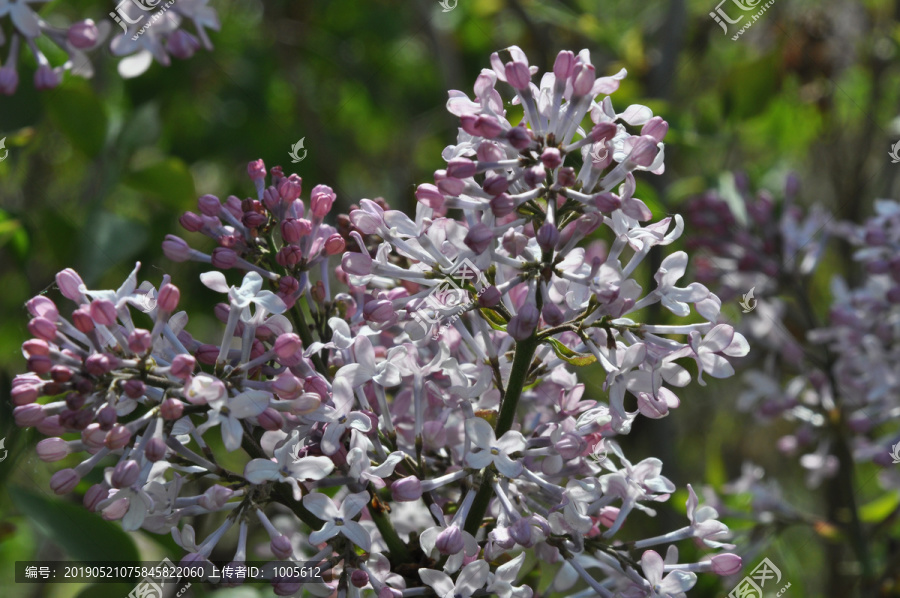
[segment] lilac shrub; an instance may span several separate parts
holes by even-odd
[[[17,67],[21,50],[28,48],[38,66],[34,76],[34,87],[39,90],[53,89],[61,83],[64,72],[90,79],[94,71],[88,53],[100,47],[111,34],[121,27],[122,33],[112,36],[109,48],[113,55],[126,57],[119,64],[119,73],[125,78],[138,76],[148,69],[154,60],[165,66],[170,65],[172,56],[181,59],[188,59],[202,46],[209,50],[213,48],[206,29],[219,30],[220,26],[215,9],[207,6],[209,0],[181,0],[175,1],[151,0],[126,0],[118,4],[115,11],[109,13],[109,18],[97,23],[91,19],[84,19],[65,27],[56,27],[45,20],[31,7],[47,0],[0,0],[0,19],[9,18],[12,34],[9,40],[5,63],[0,62],[0,94],[13,95],[19,87],[19,77]],[[46,40],[67,56],[63,63],[54,66],[39,47],[38,40]],[[192,22],[197,36],[190,33],[182,27],[188,21]],[[0,30],[0,47],[8,45],[4,34]]]
[[[532,596],[537,577],[534,558],[556,568],[553,590],[569,596],[683,597],[703,571],[728,576],[742,567],[714,508],[701,505],[689,484],[685,526],[657,536],[635,539],[628,521],[650,514],[676,490],[658,458],[630,461],[617,441],[639,416],[661,419],[681,403],[676,390],[691,383],[686,361],[695,361],[699,378],[732,376],[730,359],[748,353],[746,338],[719,320],[720,301],[704,284],[682,282],[689,256],[680,250],[664,258],[646,291],[634,274],[651,250],[679,239],[685,223],[677,214],[653,223],[649,208],[635,196],[635,172],[661,173],[667,122],[639,104],[617,112],[610,97],[627,73],[597,78],[588,52],[562,52],[536,85],[537,72],[517,46],[495,55],[475,81],[474,96],[451,90],[447,109],[460,120],[458,139],[442,153],[447,165],[417,189],[415,215],[392,209],[384,200],[363,199],[333,226],[325,222],[337,197],[329,186],[317,185],[304,202],[302,179],[254,160],[248,168],[257,199],[204,197],[179,220],[186,230],[213,239],[216,249],[204,253],[173,234],[162,245],[168,259],[209,264],[200,281],[224,297],[212,310],[222,325],[222,336],[202,341],[189,334],[190,314],[178,310],[180,292],[166,276],[157,288],[138,279],[138,267],[118,290],[90,290],[71,269],[57,275],[58,290],[75,305],[69,316],[45,295],[29,301],[31,339],[23,345],[30,372],[15,378],[15,422],[46,434],[37,452],[47,462],[86,452],[83,462],[53,474],[50,487],[60,495],[72,491],[92,468],[104,467],[104,481],[87,489],[84,505],[129,529],[172,534],[190,562],[221,558],[226,535],[238,537],[233,562],[245,561],[250,528],[261,523],[270,545],[261,557],[322,563],[334,571],[333,581],[272,580],[276,594],[411,596]],[[574,368],[596,363],[607,373],[602,393],[590,397]],[[642,321],[646,307],[659,303],[684,322],[675,324]],[[678,544],[691,541],[710,551],[697,562],[679,562]],[[188,520],[205,514],[220,527],[201,541]],[[245,454],[240,472],[223,466],[221,454]],[[514,92],[508,109],[497,83]]]
[[[780,453],[795,458],[806,472],[806,483],[812,490],[827,482],[827,523],[845,528],[867,579],[875,572],[866,544],[877,546],[876,529],[863,526],[853,494],[856,467],[873,466],[882,491],[893,492],[900,488],[900,479],[895,464],[900,462],[900,427],[896,424],[900,406],[900,250],[900,206],[896,201],[876,200],[875,215],[862,224],[835,221],[818,205],[806,210],[795,201],[800,187],[793,176],[787,178],[782,202],[765,190],[752,194],[741,177],[738,188],[742,201],[728,204],[715,190],[688,202],[688,220],[696,234],[691,240],[691,248],[709,252],[697,269],[699,277],[721,292],[723,297],[737,296],[755,287],[757,306],[742,318],[740,329],[753,342],[755,356],[743,375],[744,386],[736,406],[755,415],[761,422],[789,421],[794,427],[776,442]],[[749,492],[755,496],[753,508],[758,523],[790,522],[823,525],[822,519],[804,514],[784,501],[774,480],[763,482],[762,469],[746,463],[741,479],[724,490],[728,493]],[[822,258],[830,243],[847,243],[853,250],[848,275],[833,274],[827,314],[816,314],[813,277],[827,262]]]

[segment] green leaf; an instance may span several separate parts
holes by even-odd
[[[558,357],[573,365],[581,367],[589,365],[597,361],[596,357],[592,354],[582,354],[574,351],[555,338],[550,337],[546,339],[551,345]]]
[[[494,310],[486,308],[481,308],[480,312],[487,322],[494,330],[505,331],[507,322],[497,313]]]
[[[79,270],[86,281],[96,281],[104,273],[114,266],[134,256],[144,247],[147,239],[146,227],[140,223],[108,212],[96,212],[92,220],[93,225],[90,233],[83,238],[83,262]]]
[[[880,522],[887,518],[900,504],[900,492],[896,492],[887,493],[861,507],[860,510],[860,517],[863,522],[868,523],[875,523]]]
[[[128,175],[124,183],[137,190],[151,194],[159,198],[168,207],[178,209],[185,209],[196,201],[196,196],[193,177],[184,162],[176,158],[170,158],[163,161]]]
[[[48,96],[53,101],[46,101],[45,106],[53,121],[73,146],[88,156],[93,157],[100,153],[105,143],[108,124],[108,119],[104,105],[88,86],[67,83]]]
[[[10,487],[9,493],[15,505],[34,525],[43,534],[60,546],[71,558],[81,561],[140,561],[139,553],[131,537],[116,524],[103,520],[99,515],[89,512],[81,506],[48,497],[21,487]]]

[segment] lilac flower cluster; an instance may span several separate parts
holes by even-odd
[[[457,143],[443,151],[448,166],[418,188],[415,216],[365,198],[333,227],[324,222],[336,198],[332,188],[318,184],[304,203],[302,179],[256,161],[248,166],[257,199],[200,197],[197,211],[183,214],[180,225],[215,242],[207,253],[170,234],[162,245],[168,259],[211,264],[200,281],[227,298],[213,308],[224,329],[221,337],[204,343],[187,332],[189,314],[177,311],[180,291],[165,277],[158,289],[138,281],[138,268],[117,291],[90,291],[71,269],[57,275],[59,289],[76,307],[68,317],[44,295],[29,301],[31,339],[23,345],[30,373],[15,378],[15,421],[45,433],[37,452],[47,462],[87,451],[84,461],[54,474],[50,484],[56,493],[71,492],[92,468],[105,467],[105,481],[86,490],[84,504],[127,528],[171,533],[191,561],[208,560],[231,528],[238,528],[233,562],[246,560],[249,536],[259,522],[270,542],[266,557],[320,563],[334,571],[333,582],[273,578],[274,593],[394,597],[434,594],[455,598],[489,594],[529,598],[536,570],[523,570],[527,552],[557,568],[553,589],[571,596],[678,597],[694,586],[699,572],[730,575],[741,569],[741,558],[727,551],[728,529],[688,485],[687,522],[672,532],[636,540],[625,531],[637,512],[649,515],[676,490],[656,457],[630,462],[617,441],[639,416],[662,419],[681,402],[675,390],[691,382],[683,360],[694,360],[699,376],[725,378],[735,372],[727,358],[746,355],[748,342],[729,325],[719,323],[720,300],[701,283],[681,284],[688,254],[676,251],[663,260],[647,292],[633,275],[653,247],[673,243],[685,228],[680,215],[647,224],[653,214],[635,194],[634,171],[662,172],[666,122],[638,104],[616,113],[610,97],[627,73],[597,78],[588,53],[561,52],[538,86],[525,54],[514,46],[492,60],[476,80],[474,99],[452,90],[447,108],[461,120]],[[606,373],[603,396],[587,396],[572,367],[596,364]],[[646,307],[657,303],[690,322],[660,325],[640,320]],[[680,562],[677,543],[691,540],[713,551],[698,562]],[[462,265],[478,273],[453,289],[466,300],[437,300]],[[209,514],[220,526],[199,543],[187,517]],[[242,471],[229,470],[216,452],[246,454]],[[515,125],[496,86],[500,81],[512,88]],[[437,340],[429,333],[450,313],[457,316]],[[222,272],[243,272],[239,286]]]
[[[687,205],[688,220],[697,233],[691,240],[695,248],[702,247],[711,254],[698,268],[698,277],[709,282],[716,280],[724,298],[755,288],[759,305],[742,321],[742,330],[759,350],[753,368],[744,373],[746,387],[737,404],[766,420],[783,418],[796,423],[796,430],[778,440],[779,449],[787,455],[800,455],[800,463],[808,472],[808,484],[814,487],[837,474],[840,465],[836,447],[847,440],[855,461],[892,466],[892,447],[900,441],[900,430],[896,427],[898,382],[900,378],[897,322],[900,317],[900,214],[896,201],[876,201],[876,215],[863,224],[831,223],[826,211],[815,205],[807,214],[795,201],[799,185],[792,175],[786,182],[783,202],[778,202],[765,190],[752,196],[741,176],[738,187],[745,202],[730,205],[714,191],[692,200]],[[831,283],[831,305],[824,320],[814,312],[811,279],[820,265],[830,237],[856,247],[853,259],[860,271],[853,286],[836,274]],[[900,480],[889,470],[880,476],[885,488],[896,488]]]
[[[106,20],[96,23],[90,19],[84,19],[64,28],[53,26],[42,18],[30,5],[42,3],[47,0],[0,0],[0,18],[8,16],[11,23],[11,35],[5,63],[0,62],[0,93],[13,96],[19,85],[17,65],[23,44],[30,50],[38,66],[34,76],[34,87],[39,90],[52,89],[59,85],[65,72],[87,78],[92,77],[94,70],[87,53],[100,47],[109,36],[115,22],[124,32],[113,37],[109,48],[115,56],[127,56],[119,65],[119,72],[124,77],[138,76],[148,68],[154,59],[165,66],[170,65],[170,56],[186,60],[202,45],[208,50],[212,48],[206,29],[218,30],[220,26],[215,10],[207,5],[210,0],[179,0],[161,4],[161,0],[124,0],[111,15],[113,21]],[[47,40],[67,55],[63,64],[54,66],[39,46],[38,39]],[[180,27],[188,20],[193,22],[197,32],[196,37]],[[7,45],[6,37],[0,29],[0,47]]]

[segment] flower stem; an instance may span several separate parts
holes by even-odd
[[[293,309],[297,319],[297,330],[305,348],[311,346],[314,340],[310,332],[309,327],[303,309],[300,305],[299,300],[294,304]],[[317,370],[327,379],[328,375],[327,369],[320,355],[317,353],[310,356]]]
[[[411,557],[406,545],[397,533],[388,515],[385,507],[374,492],[374,488],[369,487],[373,495],[372,499],[368,505],[368,511],[388,547],[392,563],[407,563],[412,562]]]
[[[524,388],[526,376],[539,342],[535,333],[530,337],[518,343],[516,348],[509,380],[495,429],[495,433],[499,437],[511,429],[515,416],[519,399]],[[464,530],[474,536],[478,530],[483,520],[493,494],[492,482],[494,477],[492,470],[487,470],[475,498],[471,509],[465,521]]]

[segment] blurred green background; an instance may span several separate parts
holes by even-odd
[[[709,17],[715,0],[600,1],[462,0],[448,13],[436,1],[332,0],[315,2],[212,0],[223,29],[211,35],[216,48],[165,68],[157,64],[136,80],[120,80],[108,51],[97,53],[98,74],[90,82],[70,77],[55,91],[37,93],[30,82],[34,64],[23,63],[19,93],[0,99],[0,132],[10,153],[0,165],[0,432],[10,455],[0,465],[0,594],[12,596],[124,596],[128,587],[12,586],[12,561],[72,556],[141,554],[143,560],[157,560],[172,543],[141,533],[129,537],[70,500],[49,496],[48,476],[65,464],[44,465],[34,455],[35,432],[19,432],[12,423],[8,381],[25,367],[19,346],[28,336],[25,300],[51,287],[57,270],[75,267],[91,288],[115,288],[139,260],[145,277],[156,283],[168,272],[182,289],[183,306],[193,314],[191,328],[198,339],[217,325],[207,308],[214,296],[198,283],[198,264],[174,264],[163,258],[159,243],[168,232],[200,240],[181,231],[176,218],[204,193],[245,197],[253,191],[244,166],[252,158],[303,176],[305,192],[321,182],[336,189],[341,212],[361,198],[379,196],[411,214],[415,187],[442,166],[441,149],[455,141],[457,121],[445,109],[448,88],[468,92],[493,51],[516,43],[543,69],[551,66],[558,50],[588,48],[599,75],[626,68],[630,74],[612,98],[617,109],[643,102],[670,122],[664,176],[640,176],[638,193],[659,216],[675,212],[688,197],[728,182],[723,172],[747,171],[755,187],[778,187],[787,171],[799,172],[806,200],[821,202],[842,218],[857,220],[868,214],[874,197],[897,197],[899,168],[886,156],[898,134],[900,1],[877,0],[860,2],[779,0],[736,42]],[[737,380],[682,390],[682,407],[669,419],[636,424],[630,457],[663,456],[666,474],[682,489],[687,482],[720,484],[738,476],[743,460],[752,460],[787,481],[786,492],[798,505],[821,512],[817,496],[803,491],[800,467],[773,450],[777,430],[761,428],[733,410]],[[809,528],[791,529],[762,550],[792,584],[789,596],[822,595],[821,539]],[[113,3],[75,0],[47,4],[44,18],[103,17]],[[683,491],[647,527],[659,532],[682,525]],[[692,596],[722,596],[731,588],[705,574]],[[291,165],[288,151],[301,137],[308,152],[304,161]],[[879,498],[874,483],[859,496],[863,504]],[[828,309],[827,271],[817,309]]]

